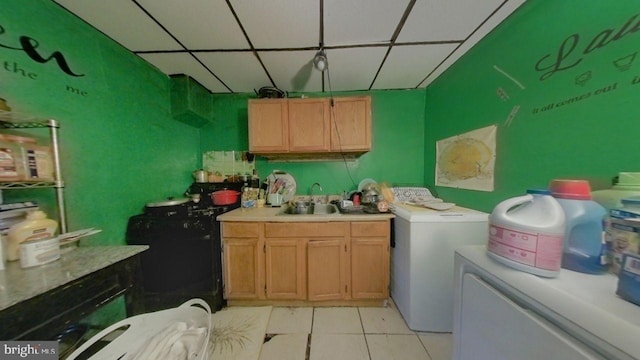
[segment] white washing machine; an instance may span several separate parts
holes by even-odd
[[[488,214],[478,211],[457,206],[445,211],[433,210],[418,206],[396,203],[393,211],[396,216],[394,223],[395,246],[391,251],[391,275],[390,288],[392,298],[410,328],[415,331],[438,332],[451,332],[453,325],[454,261],[455,249],[467,245],[486,245],[488,238]]]

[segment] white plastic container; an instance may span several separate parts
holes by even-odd
[[[548,190],[528,190],[526,195],[505,200],[496,206],[489,218],[490,225],[489,230],[488,255],[498,261],[516,269],[544,277],[555,277],[560,273],[562,256],[563,242],[565,231],[565,218],[563,210],[557,200],[553,198]]]
[[[59,259],[60,257],[60,249],[59,240],[56,236],[52,238],[44,239],[37,239],[23,242],[19,244],[20,262],[20,266],[23,268],[27,268],[41,265],[49,263]]]
[[[25,220],[12,226],[8,231],[7,252],[7,260],[14,261],[19,259],[19,245],[23,242],[27,241],[47,239],[55,237],[58,224],[55,220],[48,219],[46,214],[40,210],[36,210],[28,213]]]
[[[592,191],[592,199],[607,209],[607,210],[619,208],[622,206],[621,201],[623,198],[627,198],[633,196],[640,196],[640,172],[622,172],[618,174],[616,182],[611,189]]]

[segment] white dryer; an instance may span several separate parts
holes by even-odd
[[[453,325],[454,261],[455,249],[467,245],[486,245],[488,238],[488,214],[474,210],[455,206],[449,210],[441,211],[395,202],[393,212],[395,213],[394,226],[395,247],[391,248],[391,274],[390,289],[392,298],[410,328],[415,331],[438,332],[451,332]]]

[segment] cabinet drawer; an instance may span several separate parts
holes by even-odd
[[[226,237],[230,237],[243,238],[241,237],[250,238],[255,238],[259,236],[259,229],[260,223],[233,222],[222,222],[222,236],[226,238]]]
[[[346,232],[344,223],[338,222],[333,223],[269,223],[265,224],[265,237],[296,237],[300,238],[319,237],[343,237]]]
[[[356,237],[386,237],[390,235],[390,221],[364,221],[362,222],[351,222],[351,236]]]

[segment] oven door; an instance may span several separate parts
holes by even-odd
[[[159,217],[144,215],[131,217],[127,230],[127,243],[131,245],[148,245],[149,249],[141,254],[141,263],[146,306],[157,309],[177,306],[191,298],[202,298],[209,303],[212,308],[217,310],[222,307],[222,275],[219,227],[213,216],[191,217]]]

